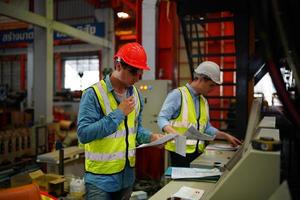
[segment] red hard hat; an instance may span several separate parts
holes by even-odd
[[[147,64],[147,57],[146,53],[144,49],[139,43],[133,42],[134,43],[129,43],[122,46],[115,55],[114,58],[114,59],[119,58],[121,58],[125,63],[136,68],[146,70],[150,70],[150,68]]]

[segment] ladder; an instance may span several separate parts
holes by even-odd
[[[230,133],[240,138],[242,138],[246,129],[247,117],[247,111],[248,105],[246,100],[239,102],[240,97],[247,98],[248,84],[237,85],[240,83],[244,83],[245,80],[240,80],[240,78],[244,78],[244,76],[238,76],[236,47],[235,20],[233,13],[228,11],[223,11],[221,12],[204,13],[199,14],[195,13],[191,14],[179,15],[181,25],[181,29],[184,41],[189,71],[189,76],[185,75],[185,79],[192,79],[194,69],[203,61],[209,60],[220,64],[222,84],[208,95],[207,97],[210,107],[210,121],[212,125],[219,129]],[[241,116],[246,116],[242,120],[246,121],[246,123],[241,123]],[[179,63],[184,65],[184,60]],[[181,66],[179,73],[183,71]],[[237,94],[237,87],[240,92]]]

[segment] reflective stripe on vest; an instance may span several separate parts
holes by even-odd
[[[105,92],[104,89],[102,86],[101,82],[99,82],[95,84],[97,85],[96,86],[98,90],[95,90],[98,97],[101,95],[101,97],[102,97],[105,110],[103,110],[104,114],[105,112],[107,116],[112,110],[111,109],[111,108],[109,100],[107,94],[106,96],[107,90]],[[99,98],[98,99],[99,101]]]
[[[126,135],[126,130],[117,130],[116,132],[104,138],[116,138],[125,137]],[[129,128],[129,134],[134,134],[135,132],[135,128]]]
[[[192,96],[190,92],[186,86],[178,88],[181,93],[181,109],[179,114],[177,118],[175,119],[170,120],[170,124],[179,134],[183,135],[187,130],[190,126],[194,126],[197,130],[197,125],[199,122],[199,132],[204,133],[209,116],[209,110],[207,101],[201,94],[199,97],[199,103],[200,101],[199,109],[199,113],[200,117],[198,121],[197,117],[194,102]],[[176,148],[176,147],[174,142],[169,142],[165,145],[165,149],[175,152]],[[187,145],[186,148],[186,153],[191,153],[195,152],[196,145]],[[203,142],[199,140],[198,148],[200,152],[203,152],[205,147]]]
[[[121,159],[125,156],[125,152],[117,152],[110,154],[102,154],[98,153],[86,152],[85,155],[86,157],[84,158],[97,161],[109,161]],[[131,156],[131,157],[135,155],[135,149],[133,149],[128,152],[129,156]]]
[[[140,108],[140,103],[137,89],[133,86],[133,95],[136,102],[135,108],[127,117],[127,126],[125,125],[125,121],[122,121],[115,132],[108,136],[100,139],[95,140],[89,143],[85,144],[85,165],[86,171],[91,172],[97,174],[110,174],[117,173],[123,170],[125,166],[127,157],[128,158],[130,166],[134,168],[135,162],[135,153],[136,131],[137,119],[139,114]],[[106,84],[103,80],[92,86],[96,94],[101,108],[105,116],[106,116],[111,112],[118,108],[118,104],[115,98],[111,92],[108,92]],[[126,141],[126,136],[128,140],[128,147]],[[128,149],[128,152],[125,151]]]

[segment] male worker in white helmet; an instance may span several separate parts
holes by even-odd
[[[214,136],[218,139],[225,139],[233,146],[241,145],[241,141],[228,133],[221,131],[212,126],[209,121],[209,108],[208,103],[205,97],[216,85],[221,84],[220,77],[220,70],[218,64],[210,61],[203,61],[194,71],[194,75],[195,79],[190,83],[188,83],[184,86],[176,89],[169,93],[162,107],[158,117],[158,125],[165,133],[171,133],[184,134],[190,126],[194,126],[200,132]],[[170,152],[171,166],[180,167],[189,167],[191,161],[198,157],[204,150],[205,146],[203,141],[191,140],[187,140],[186,149],[186,158],[180,155],[175,153],[176,148],[174,141],[166,143],[165,148]]]

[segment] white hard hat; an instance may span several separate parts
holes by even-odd
[[[203,74],[207,76],[214,82],[218,84],[221,84],[220,77],[220,70],[219,65],[214,62],[210,61],[205,61],[199,64],[199,66],[193,71],[198,75]]]

